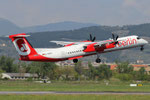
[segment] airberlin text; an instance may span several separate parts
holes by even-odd
[[[137,40],[135,39],[128,38],[127,40],[123,41],[119,41],[118,45],[119,47],[132,45],[137,43]]]

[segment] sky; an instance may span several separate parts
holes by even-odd
[[[0,18],[8,19],[17,25],[23,27],[52,23],[59,22],[68,21],[72,21],[88,23],[94,23],[102,25],[112,25],[110,26],[119,25],[126,25],[135,24],[150,23],[150,0],[0,0]]]

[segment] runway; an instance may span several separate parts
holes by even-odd
[[[29,91],[0,91],[0,95],[17,94],[15,95],[32,95],[37,94],[35,95],[39,94],[37,95],[50,94],[67,94],[65,95],[74,94],[92,94],[101,95],[112,94],[116,95],[114,94],[119,95],[150,95],[150,92],[110,92],[112,91],[108,92],[64,92],[50,91],[31,91],[33,92]]]

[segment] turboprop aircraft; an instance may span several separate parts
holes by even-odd
[[[91,33],[90,35],[90,39],[85,41],[75,42],[57,41],[49,41],[58,44],[63,45],[63,47],[55,48],[33,48],[26,38],[26,37],[30,36],[24,33],[18,34],[10,35],[9,37],[12,41],[14,45],[20,56],[20,60],[27,61],[37,61],[50,62],[54,62],[68,60],[73,60],[74,64],[78,62],[78,58],[80,58],[93,55],[97,55],[96,62],[100,64],[101,60],[99,56],[99,54],[104,53],[120,50],[128,49],[130,48],[141,47],[141,51],[144,50],[144,45],[149,43],[147,41],[135,35],[131,36],[122,37],[116,36],[113,33],[112,35],[112,39],[110,39],[102,41],[95,41],[96,37],[92,37]]]

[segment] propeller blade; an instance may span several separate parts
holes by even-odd
[[[117,34],[116,40],[117,40],[119,36]]]
[[[90,39],[92,42],[92,35],[90,33]]]
[[[113,33],[112,35],[113,41],[115,38],[114,34]]]
[[[96,38],[95,36],[92,40],[92,42],[94,42]]]
[[[117,34],[116,38],[114,34],[112,34],[112,37],[115,43],[115,45],[119,43],[117,40],[118,40],[119,36]]]
[[[92,41],[93,43],[96,39],[96,37],[92,37],[92,34],[90,34],[90,38],[88,39],[86,40],[88,41]]]

